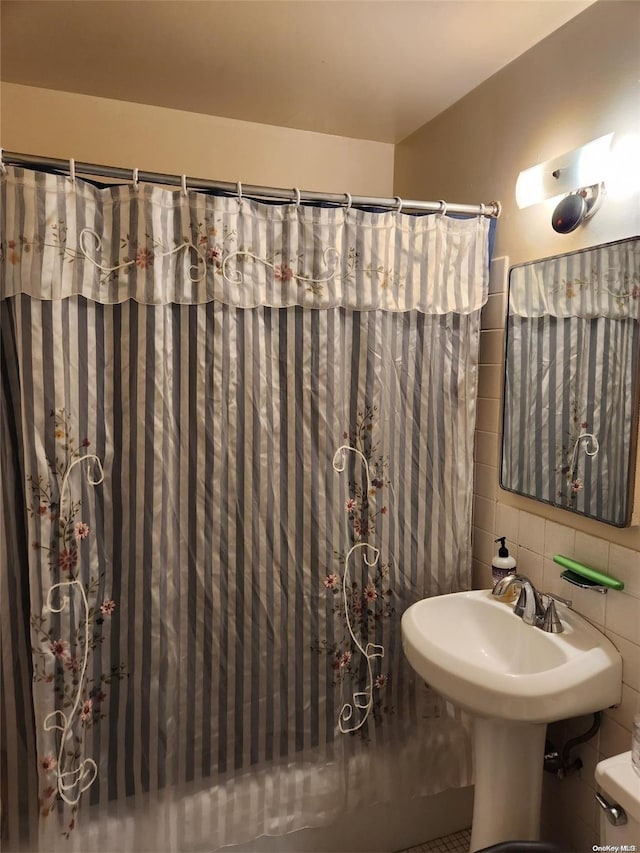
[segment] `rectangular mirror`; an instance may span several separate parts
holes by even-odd
[[[623,528],[630,523],[639,404],[640,286],[640,238],[636,237],[510,268],[503,410],[503,430],[500,484],[504,489]]]

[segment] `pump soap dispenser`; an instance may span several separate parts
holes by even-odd
[[[506,537],[503,536],[496,539],[495,542],[500,542],[501,544],[497,554],[492,561],[492,578],[494,587],[502,579],[510,575],[515,574],[516,562],[514,558],[510,555],[508,550],[505,545]]]

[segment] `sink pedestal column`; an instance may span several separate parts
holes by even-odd
[[[541,802],[546,725],[504,720],[474,718],[474,765],[475,785],[471,847],[471,852],[508,840],[539,840]]]

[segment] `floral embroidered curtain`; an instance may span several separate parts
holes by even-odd
[[[62,299],[76,294],[107,305],[133,299],[143,304],[202,304],[213,300],[240,308],[300,306],[319,309],[341,306],[357,310],[420,311],[425,314],[468,313],[478,310],[486,296],[486,264],[490,219],[458,220],[441,216],[409,216],[341,208],[267,204],[190,192],[187,197],[177,191],[149,185],[117,186],[102,190],[78,180],[70,194],[69,180],[38,172],[10,168],[2,186],[2,208],[5,221],[4,294],[25,293],[40,299]]]
[[[594,319],[603,318],[612,320],[637,319],[640,313],[640,240],[626,240],[515,267],[510,273],[509,310],[510,315],[528,318],[545,317]]]
[[[504,420],[504,435],[501,480],[504,487],[620,526],[626,522],[629,498],[628,475],[631,453],[637,367],[636,363],[640,334],[640,239],[605,245],[516,267],[510,273]]]
[[[2,334],[1,460],[3,465],[0,562],[6,767],[15,784],[5,788],[6,837],[44,850],[204,850],[324,822],[365,804],[469,783],[470,761],[465,720],[413,676],[402,655],[398,619],[417,598],[469,587],[472,456],[480,308],[487,295],[489,222],[264,204],[154,188],[98,187],[58,176],[10,169],[1,182]]]

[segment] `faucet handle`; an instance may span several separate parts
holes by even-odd
[[[569,608],[573,607],[572,606],[572,600],[567,599],[555,594],[546,592],[541,594],[543,599],[554,600],[564,605]]]
[[[554,599],[551,597],[543,618],[542,625],[540,626],[543,631],[551,633],[560,633],[564,631],[564,628],[560,619],[557,614]]]

